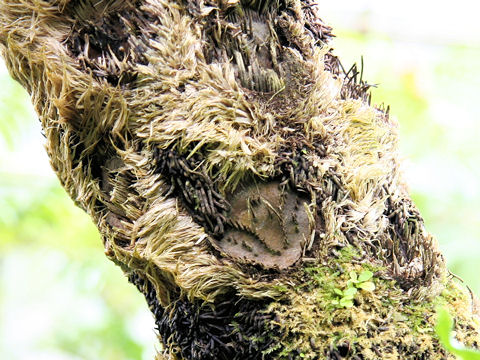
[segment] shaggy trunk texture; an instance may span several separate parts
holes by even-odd
[[[444,261],[401,180],[397,150],[397,129],[387,110],[370,105],[369,86],[355,66],[346,72],[330,49],[331,29],[320,20],[321,9],[311,0],[0,0],[0,46],[11,75],[29,91],[42,124],[52,166],[70,197],[93,218],[102,236],[106,255],[123,269],[127,278],[144,294],[155,319],[162,348],[157,359],[452,359],[441,347],[433,329],[436,305],[445,304],[456,320],[456,337],[466,345],[478,348],[479,322],[470,297],[446,272]]]

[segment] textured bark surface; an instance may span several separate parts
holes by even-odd
[[[435,305],[445,304],[456,318],[456,337],[468,346],[478,347],[479,320],[469,295],[447,276],[444,261],[403,184],[399,167],[396,126],[385,109],[370,105],[369,87],[355,65],[347,72],[330,50],[331,29],[320,20],[321,10],[312,0],[203,0],[90,1],[86,0],[0,0],[0,48],[12,76],[28,90],[41,120],[52,165],[68,194],[96,223],[104,241],[106,255],[122,268],[129,280],[143,293],[154,316],[163,350],[158,359],[450,359],[440,346],[433,329]]]

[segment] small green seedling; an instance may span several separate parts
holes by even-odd
[[[349,308],[354,305],[353,300],[355,296],[359,289],[370,292],[375,289],[375,284],[371,281],[373,275],[372,271],[365,270],[359,275],[354,271],[349,272],[350,278],[347,282],[347,288],[343,290],[334,287],[334,291],[336,298],[330,302],[337,307],[342,308]]]
[[[466,348],[454,338],[452,333],[453,325],[453,321],[448,311],[444,308],[438,308],[437,311],[438,317],[436,327],[436,332],[439,338],[440,342],[448,351],[457,356],[458,359],[465,360],[480,360],[480,351],[475,350]]]

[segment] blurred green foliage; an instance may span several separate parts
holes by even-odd
[[[126,280],[119,269],[105,259],[100,238],[88,216],[74,206],[49,168],[42,146],[42,137],[27,95],[21,87],[0,70],[0,224],[0,359],[18,360],[35,359],[108,359],[123,360],[152,359],[156,342],[153,321],[142,296]],[[477,104],[477,93],[480,88],[479,76],[474,76],[480,66],[480,50],[459,45],[441,46],[403,43],[392,40],[382,34],[336,30],[335,50],[346,66],[359,59],[362,53],[365,60],[364,78],[380,85],[373,92],[373,102],[390,104],[394,115],[400,123],[401,151],[407,159],[405,172],[412,194],[426,221],[427,228],[438,238],[451,270],[462,277],[479,294],[480,280],[478,276],[478,262],[480,254],[480,195],[480,143],[477,138],[480,131],[480,108]]]
[[[445,308],[438,308],[437,311],[437,315],[438,317],[436,327],[436,331],[443,346],[451,353],[457,356],[458,359],[463,360],[480,360],[480,351],[472,349],[467,349],[454,338],[453,329],[454,322],[452,318],[448,312]]]
[[[120,269],[108,261],[103,254],[102,244],[94,224],[83,211],[75,207],[50,169],[45,155],[42,147],[42,138],[33,113],[28,96],[22,88],[5,74],[0,73],[1,84],[0,99],[0,359],[18,360],[41,359],[83,359],[136,360],[153,358],[156,344],[153,320],[142,295],[126,281]],[[39,171],[38,161],[42,162],[45,171]]]
[[[335,51],[346,65],[359,61],[362,53],[365,62],[364,77],[369,83],[378,85],[373,91],[372,103],[377,104],[387,104],[391,106],[391,115],[399,122],[400,149],[404,162],[405,179],[414,200],[425,220],[427,230],[437,238],[450,270],[461,277],[476,293],[480,295],[480,279],[478,275],[478,265],[480,258],[480,173],[480,142],[477,137],[480,132],[480,110],[477,93],[480,88],[480,47],[468,47],[461,44],[440,44],[405,42],[372,31],[362,34],[357,31],[339,30],[335,42]]]
[[[0,77],[0,100],[0,112],[1,116],[0,127],[0,133],[4,141],[12,151],[14,142],[21,128],[29,122],[32,118],[32,112],[28,111],[32,108],[25,105],[25,97],[24,90],[17,83],[12,81],[6,73],[2,73]]]

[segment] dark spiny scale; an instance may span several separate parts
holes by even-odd
[[[170,184],[174,189],[171,193],[178,195],[183,201],[184,206],[188,209],[197,222],[201,225],[213,236],[221,237],[225,230],[226,214],[230,207],[227,201],[220,193],[217,183],[208,176],[201,166],[203,159],[199,152],[188,157],[188,151],[181,155],[175,148],[162,150],[157,148],[154,154],[154,158],[157,163],[157,172],[165,175],[170,180]]]
[[[315,240],[307,250],[307,256],[315,251],[320,243],[319,239],[320,231],[324,226],[324,222],[321,211],[323,202],[329,197],[335,198],[344,193],[341,183],[337,179],[337,175],[331,170],[324,175],[322,179],[321,193],[318,193],[318,189],[313,189],[310,184],[318,180],[316,170],[312,164],[311,165],[305,156],[312,151],[321,156],[325,156],[326,150],[324,145],[319,142],[315,145],[311,145],[304,140],[296,139],[290,139],[286,142],[289,146],[283,146],[279,149],[275,164],[276,176],[281,180],[281,186],[288,186],[301,193],[307,193],[312,198],[314,192],[317,192],[316,199],[316,212],[314,212],[315,222],[316,223]]]
[[[344,82],[341,91],[341,99],[359,99],[366,102],[370,105],[371,99],[371,94],[369,91],[371,87],[376,86],[367,83],[363,78],[363,73],[364,65],[362,56],[361,61],[360,70],[358,70],[357,64],[353,64],[350,69],[346,72],[340,62],[340,65],[344,73]]]
[[[178,151],[174,149],[163,150],[157,149],[155,155],[157,163],[157,171],[165,176],[176,189],[170,195],[178,195],[182,200],[183,204],[196,222],[203,226],[207,233],[213,237],[212,241],[216,244],[216,240],[221,241],[235,241],[234,237],[223,238],[225,234],[232,230],[241,230],[243,234],[250,235],[251,240],[263,244],[264,250],[273,255],[279,255],[279,250],[272,249],[264,239],[256,233],[255,229],[250,225],[242,225],[235,221],[230,212],[230,204],[219,194],[217,182],[209,178],[201,168],[203,159],[198,151],[193,156],[180,155]],[[298,166],[294,177],[306,184],[309,164],[299,155],[293,160],[302,165]],[[248,243],[244,241],[240,243],[243,249],[258,255]],[[280,225],[286,235],[285,226],[282,221]],[[284,238],[286,248],[289,244],[289,240]],[[294,168],[290,166],[289,171],[293,172]],[[185,154],[190,153],[186,150]]]
[[[185,207],[196,222],[203,226],[209,235],[220,241],[229,241],[229,239],[223,239],[224,233],[230,229],[237,229],[249,234],[260,243],[264,243],[252,229],[243,227],[231,220],[229,216],[230,205],[224,197],[219,194],[217,181],[208,177],[202,167],[203,159],[200,150],[189,157],[190,151],[186,150],[181,154],[175,148],[162,150],[157,148],[154,158],[157,162],[157,171],[165,176],[165,179],[171,179],[170,183],[174,188],[172,194],[181,198]],[[312,151],[320,155],[325,155],[325,146],[320,142],[315,145],[310,145],[306,140],[289,138],[287,142],[288,146],[281,147],[278,152],[278,156],[275,162],[275,174],[271,181],[278,179],[282,182],[280,186],[287,185],[297,192],[311,195],[317,191],[316,206],[318,210],[314,215],[318,226],[323,222],[321,212],[323,202],[329,197],[337,201],[342,201],[344,197],[348,195],[342,185],[342,181],[333,170],[329,170],[322,178],[321,193],[310,186],[311,182],[316,182],[318,175],[316,169],[307,159],[306,155]],[[345,235],[348,242],[355,245],[358,237],[354,229]],[[315,232],[316,240],[312,243],[318,243],[319,232]],[[253,268],[248,268],[247,273],[255,272]],[[248,249],[250,244],[244,243],[243,248]],[[308,251],[314,251],[316,247],[310,247]],[[347,212],[348,209],[338,210]]]
[[[275,168],[277,176],[280,177],[282,184],[289,183],[290,186],[297,191],[306,193],[310,193],[313,191],[308,181],[316,178],[315,170],[305,157],[305,154],[311,150],[309,145],[298,139],[291,139],[285,143],[289,144],[280,148],[275,163]]]
[[[333,74],[335,78],[339,77],[343,78],[343,84],[340,95],[342,99],[359,99],[371,105],[371,96],[370,89],[376,85],[368,84],[363,78],[363,73],[364,65],[362,56],[361,61],[360,70],[358,70],[358,66],[356,63],[352,65],[348,71],[344,67],[338,57],[332,54],[333,49],[325,54],[324,61],[325,69]],[[389,106],[386,110],[381,106],[377,108],[387,116],[387,119],[389,114]]]
[[[311,54],[312,50],[312,44],[304,41],[302,36],[292,35],[287,18],[294,20],[304,27],[305,34],[314,40],[313,46],[323,46],[332,37],[331,28],[325,25],[318,16],[317,5],[311,0],[305,1],[302,7],[305,17],[300,16],[293,7],[293,3],[281,0],[242,0],[240,5],[228,6],[224,9],[215,2],[214,10],[206,16],[200,16],[200,5],[192,1],[186,1],[187,9],[193,16],[198,18],[203,23],[204,53],[205,57],[209,63],[220,62],[233,62],[237,79],[243,87],[259,93],[275,93],[283,91],[286,85],[285,78],[293,75],[287,76],[282,66],[284,52],[286,47],[294,48],[304,55]]]
[[[331,51],[330,51],[325,54],[324,58],[324,62],[325,70],[326,70],[333,74],[336,79],[339,75],[343,74],[343,70],[342,72],[343,67],[338,57],[334,55],[333,55]]]
[[[244,7],[252,9],[256,11],[261,14],[263,14],[268,10],[274,10],[278,9],[280,0],[241,0],[241,3]],[[280,1],[283,2],[285,1]]]
[[[121,6],[117,5],[113,8],[108,8],[104,2],[92,3],[86,2],[77,4],[72,3],[65,9],[66,14],[73,14],[78,20],[73,26],[69,36],[64,40],[69,51],[79,62],[82,67],[91,70],[93,75],[100,79],[104,79],[113,85],[126,85],[136,79],[135,67],[139,64],[146,65],[147,61],[143,54],[148,47],[148,40],[157,38],[155,32],[151,29],[153,25],[158,23],[158,18],[146,11],[138,12],[139,4],[130,4],[126,2]],[[103,5],[101,9],[96,8]]]
[[[143,293],[150,308],[154,314],[158,331],[167,348],[179,347],[181,351],[182,359],[189,360],[267,360],[275,358],[275,352],[263,355],[261,354],[274,346],[273,338],[279,335],[279,328],[271,323],[276,315],[265,311],[269,301],[257,301],[241,298],[234,294],[230,294],[223,299],[219,299],[213,304],[204,304],[199,301],[194,303],[181,299],[173,302],[168,309],[162,308],[158,301],[154,288],[151,283],[134,271],[129,276],[129,280]]]
[[[221,34],[221,39],[217,39],[217,29],[206,30],[205,35],[210,39],[205,48],[208,52],[210,61],[224,61],[224,55],[233,60],[238,78],[243,87],[260,92],[270,93],[280,90],[283,86],[281,75],[277,66],[276,51],[270,48],[272,33],[267,25],[268,15],[262,10],[267,1],[253,1],[247,6],[242,9],[238,7],[224,14],[226,26]],[[245,15],[240,21],[236,11],[240,11]],[[210,21],[215,24],[215,18]],[[222,54],[219,59],[218,54]]]
[[[313,148],[300,139],[291,139],[286,142],[289,146],[284,146],[279,149],[277,158],[275,163],[276,173],[279,178],[283,187],[287,185],[299,192],[310,194],[316,193],[316,205],[317,211],[314,213],[316,224],[317,231],[323,228],[322,210],[322,204],[329,198],[333,199],[337,202],[341,202],[348,194],[342,184],[343,182],[340,177],[333,169],[329,169],[323,176],[321,180],[322,184],[320,189],[313,189],[310,184],[312,182],[318,182],[318,175],[313,165],[308,162],[306,156],[310,151],[314,151],[319,155],[325,155],[325,146],[320,143],[316,144]],[[357,242],[358,235],[356,229],[352,229],[345,233],[345,237],[349,243],[355,246],[362,246]],[[318,237],[320,233],[316,231],[314,241],[311,248],[307,250],[307,255],[318,246],[320,242]],[[341,208],[339,212],[347,212],[349,208]],[[372,245],[372,250],[377,249]],[[313,244],[316,244],[315,248]]]
[[[381,103],[383,104],[377,105],[376,104],[375,108],[384,114],[385,120],[388,120],[390,115],[390,105],[385,106],[385,104]]]
[[[407,265],[415,259],[421,256],[416,245],[422,240],[424,221],[419,212],[410,199],[404,197],[394,201],[391,196],[387,188],[383,187],[383,195],[388,195],[385,205],[384,215],[388,219],[389,223],[387,230],[388,237],[386,243],[381,246],[388,250],[383,256],[397,266],[402,267]],[[416,271],[421,271],[413,277],[411,273],[404,273],[396,274],[396,281],[405,289],[409,289],[412,285],[413,281],[419,276],[424,276],[428,271],[422,267]]]
[[[316,0],[302,0],[302,8],[304,12],[305,20],[305,27],[312,35],[316,40],[318,45],[322,46],[328,42],[334,36],[332,32],[332,28],[328,25],[324,24],[319,15],[319,6]]]

